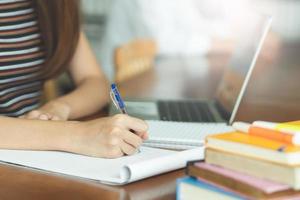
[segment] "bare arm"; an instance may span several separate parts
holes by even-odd
[[[76,90],[68,94],[48,103],[37,110],[30,112],[24,119],[18,118],[0,117],[0,148],[9,149],[49,150],[58,150],[72,152],[91,156],[112,158],[127,155],[133,154],[141,144],[143,139],[147,138],[147,124],[141,120],[125,115],[118,115],[94,120],[86,122],[64,121],[53,121],[56,120],[64,120],[78,118],[96,111],[108,102],[108,83],[99,67],[83,34],[81,34],[77,49],[71,63],[70,72],[77,86]],[[35,119],[46,119],[44,121]],[[131,133],[132,130],[137,134]]]
[[[65,151],[97,157],[107,157],[111,158],[133,154],[142,142],[142,138],[146,139],[147,124],[141,120],[124,115],[115,115],[117,116],[98,119],[86,122],[64,121],[50,121],[22,119],[18,118],[0,117],[0,149],[16,149],[39,150],[56,150]],[[138,135],[132,133],[130,130],[134,130]]]
[[[61,120],[76,119],[84,116],[89,115],[97,111],[101,108],[108,103],[109,95],[109,86],[108,82],[100,68],[84,34],[82,32],[79,39],[78,46],[70,64],[70,73],[76,85],[76,89],[71,93],[49,102],[37,110],[31,112],[26,115],[26,118],[33,119],[48,119]]]
[[[37,120],[32,120],[20,119],[5,117],[0,117],[0,122],[1,126],[0,133],[0,148],[9,149],[21,149],[44,150],[62,150],[69,143],[71,139],[72,133],[76,125],[76,122],[49,121]]]

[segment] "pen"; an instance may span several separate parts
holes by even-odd
[[[122,114],[126,114],[126,115],[128,114],[126,110],[125,104],[119,92],[115,83],[111,84],[111,89],[110,96],[112,100],[112,101],[118,110],[120,110]],[[129,130],[133,133],[135,133],[135,131],[133,130]],[[137,152],[140,152],[140,150],[139,148]]]
[[[111,84],[111,91],[110,95],[112,100],[114,104],[117,108],[119,110],[124,114],[127,114],[126,107],[125,109],[125,104],[117,88],[116,84],[112,83],[114,84]]]

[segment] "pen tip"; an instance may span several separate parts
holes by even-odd
[[[111,86],[112,89],[116,88],[116,84],[114,83],[112,83]]]

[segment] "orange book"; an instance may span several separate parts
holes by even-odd
[[[274,127],[274,129],[270,129],[272,128],[266,126],[267,123],[270,124],[269,122],[260,122],[260,124],[264,123],[266,125],[262,127],[258,126],[255,126],[248,123],[240,122],[234,122],[232,126],[235,130],[255,136],[262,137],[268,139],[286,143],[289,144],[296,145],[300,145],[300,133],[289,133],[281,131],[276,130]]]
[[[206,146],[215,149],[233,153],[259,159],[267,160],[273,162],[291,165],[300,165],[300,147],[282,142],[271,140],[264,138],[251,135],[239,132],[230,132],[230,133],[211,135],[206,138]]]

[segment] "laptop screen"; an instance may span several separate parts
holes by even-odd
[[[233,53],[230,61],[225,71],[217,91],[216,96],[216,100],[218,104],[226,114],[230,124],[232,123],[235,117],[238,108],[242,98],[244,94],[252,72],[255,65],[256,61],[264,40],[270,27],[272,21],[270,17],[262,16],[256,16],[250,19],[253,20],[245,22],[245,27],[242,27],[237,36],[236,43],[236,47]]]

